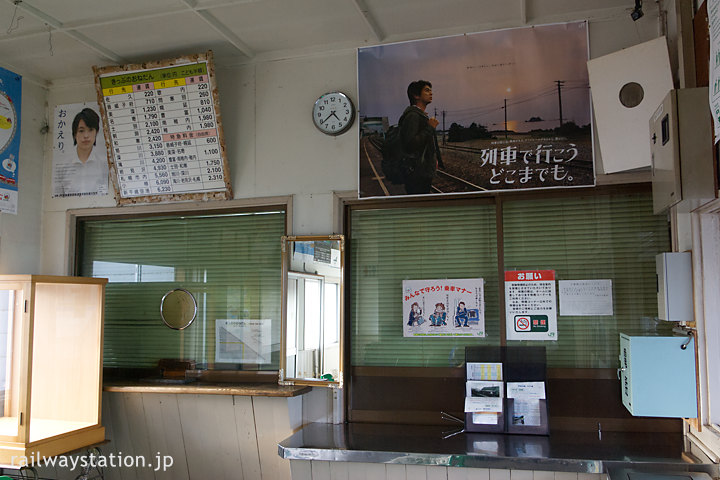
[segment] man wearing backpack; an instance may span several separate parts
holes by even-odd
[[[402,148],[404,155],[404,181],[406,192],[410,194],[419,194],[430,193],[432,180],[439,165],[444,168],[440,154],[435,129],[439,123],[435,117],[430,118],[426,112],[426,108],[432,101],[432,86],[429,81],[419,80],[409,84],[407,91],[410,106],[405,109],[398,123]]]

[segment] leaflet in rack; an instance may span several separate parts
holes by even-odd
[[[215,86],[211,51],[204,54],[136,65],[94,68],[99,104],[107,127],[105,131],[112,178],[119,204],[180,200],[228,199],[232,196],[218,101]]]

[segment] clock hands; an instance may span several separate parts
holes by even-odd
[[[328,116],[324,119],[322,123],[326,123],[329,119],[330,117],[335,116],[335,118],[339,121],[340,121],[339,117],[336,114],[335,110],[332,110]]]

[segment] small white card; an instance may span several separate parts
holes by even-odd
[[[480,425],[496,425],[499,423],[498,419],[500,414],[496,413],[480,413],[474,412],[476,413],[472,413],[472,423]]]
[[[468,413],[472,412],[475,413],[502,413],[502,398],[482,397],[465,397],[465,406],[464,411]]]
[[[507,398],[514,398],[523,400],[536,399],[545,399],[545,382],[507,382]]]

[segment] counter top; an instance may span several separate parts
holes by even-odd
[[[147,381],[108,381],[103,383],[103,391],[110,392],[141,393],[200,394],[274,397],[293,397],[305,394],[311,391],[311,386],[285,386],[272,383],[211,383],[205,382],[179,383],[162,383]]]
[[[465,433],[456,433],[463,427],[374,424],[356,424],[336,425],[315,423],[306,426],[277,445],[280,457],[292,460],[306,460],[435,465],[462,467],[579,472],[584,473],[607,473],[611,468],[656,468],[666,471],[683,471],[704,472],[716,477],[720,473],[717,465],[687,463],[682,456],[682,434],[652,433],[625,433],[603,432],[601,438],[596,434],[576,432],[552,432],[550,436]]]

